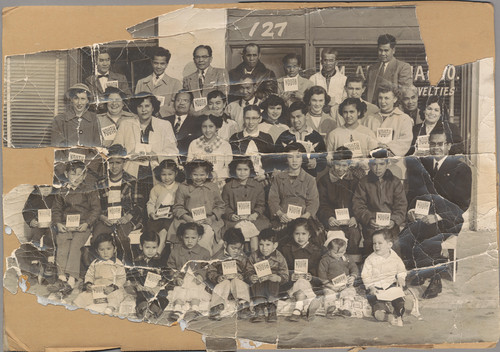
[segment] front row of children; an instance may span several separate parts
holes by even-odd
[[[171,307],[169,318],[176,321],[185,312],[184,319],[189,320],[199,315],[203,304],[209,307],[209,318],[215,320],[220,320],[223,313],[232,306],[237,309],[239,319],[249,319],[253,322],[277,322],[277,301],[284,297],[292,299],[293,311],[289,321],[298,321],[302,315],[312,320],[322,301],[325,307],[327,317],[333,316],[336,308],[330,304],[329,297],[355,292],[353,285],[358,277],[358,267],[346,257],[347,239],[342,231],[330,231],[324,244],[326,252],[311,242],[312,231],[310,221],[300,218],[291,223],[292,235],[286,244],[279,246],[277,232],[270,228],[262,230],[258,236],[258,248],[247,257],[244,252],[245,238],[240,228],[228,228],[223,237],[223,247],[210,258],[209,251],[199,245],[204,233],[203,226],[193,222],[182,223],[177,229],[178,243],[174,245],[166,266],[162,266],[158,252],[160,240],[156,233],[147,230],[141,235],[140,244],[141,253],[134,267],[126,273],[124,265],[116,256],[116,247],[112,235],[102,234],[93,242],[99,257],[92,262],[85,276],[84,288],[74,301],[75,305],[116,315],[125,292],[133,291],[136,297],[135,312],[138,317],[159,317],[167,306]],[[404,310],[404,301],[402,288],[405,284],[406,270],[400,258],[392,249],[392,238],[386,230],[379,230],[373,234],[373,253],[366,259],[360,276],[368,292],[367,298],[373,309],[373,315],[378,320],[388,320],[393,325],[403,326],[402,317]]]

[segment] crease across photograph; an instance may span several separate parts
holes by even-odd
[[[205,9],[191,7],[166,14],[128,29],[134,40],[5,57],[3,148],[55,147],[52,185],[19,185],[4,196],[4,220],[21,244],[6,260],[4,287],[13,294],[19,291],[38,296],[41,304],[60,305],[151,324],[180,326],[204,334],[207,345],[216,350],[225,345],[275,344],[279,348],[299,348],[489,342],[498,341],[499,302],[493,58],[488,58],[458,66],[448,65],[436,86],[429,83],[427,58],[414,6],[397,7],[311,8],[284,10]]]

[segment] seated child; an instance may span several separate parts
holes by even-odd
[[[134,288],[136,296],[136,315],[140,320],[146,315],[152,315],[155,319],[161,315],[168,304],[164,287],[168,279],[170,278],[169,271],[162,268],[160,255],[158,249],[160,242],[160,238],[157,233],[150,231],[146,231],[140,237],[140,249],[142,253],[135,259],[135,265],[128,273],[128,277]]]
[[[347,255],[359,262],[361,259],[361,252],[359,245],[361,238],[361,232],[360,227],[354,215],[352,200],[359,181],[355,172],[350,168],[352,155],[351,151],[344,147],[340,147],[333,153],[332,160],[328,161],[329,168],[328,173],[322,176],[318,182],[319,202],[318,219],[322,222],[326,229],[334,231],[343,231],[348,239]],[[340,217],[344,214],[344,218]]]
[[[259,235],[259,249],[251,254],[247,264],[245,278],[250,283],[251,297],[254,305],[255,315],[251,318],[251,322],[263,322],[266,318],[265,310],[267,307],[267,322],[277,322],[277,303],[280,283],[286,283],[289,278],[288,267],[285,259],[281,253],[277,250],[278,244],[278,237],[276,232],[272,229],[263,229]]]
[[[366,256],[372,252],[373,245],[371,241],[374,232],[380,230],[387,230],[392,236],[391,242],[394,242],[394,250],[399,253],[399,244],[398,239],[401,225],[405,222],[407,207],[407,200],[401,179],[397,177],[388,169],[389,165],[388,155],[386,150],[379,150],[369,162],[369,166],[370,170],[367,175],[360,179],[352,200],[352,207],[356,220],[362,225],[362,229],[364,254]]]
[[[51,225],[52,221],[51,210],[55,195],[55,189],[51,186],[41,185],[34,187],[25,204],[22,212],[25,222],[30,227],[25,236],[26,240],[31,242],[21,244],[23,245],[16,251],[16,257],[22,272],[32,277],[40,276],[54,283],[55,271],[55,231]]]
[[[209,265],[207,272],[207,280],[214,285],[210,306],[210,314],[209,318],[213,320],[221,320],[221,314],[227,304],[230,293],[238,303],[238,319],[246,319],[250,317],[250,312],[249,308],[250,300],[249,287],[243,280],[244,271],[248,260],[243,253],[243,247],[245,243],[245,239],[241,230],[236,228],[230,228],[225,233],[223,237],[224,245],[217,253],[212,256],[211,260],[219,260]]]
[[[90,229],[98,218],[101,212],[101,207],[97,191],[90,188],[85,181],[86,174],[85,165],[82,161],[71,161],[67,163],[65,174],[68,180],[67,184],[59,190],[55,197],[52,212],[52,222],[57,227],[56,244],[57,248],[56,255],[56,264],[58,268],[58,281],[54,284],[48,287],[49,291],[54,292],[60,292],[64,295],[70,294],[80,273],[81,249],[91,235]]]
[[[173,208],[176,192],[180,183],[176,182],[180,171],[175,161],[167,159],[161,162],[154,170],[154,175],[158,183],[152,188],[147,205],[147,212],[149,219],[147,225],[148,230],[158,234],[160,239],[158,247],[158,252],[166,262],[168,256],[169,249],[166,249],[166,244],[167,232],[172,222],[173,216],[172,208]]]
[[[302,168],[303,160],[303,156],[306,152],[304,146],[299,143],[295,142],[289,144],[285,149],[288,167],[283,171],[278,171],[274,174],[269,193],[268,203],[271,216],[274,217],[274,227],[280,227],[279,224],[283,225],[298,217],[309,218],[315,216],[319,206],[319,197],[317,188],[315,178],[307,173]]]
[[[189,304],[189,309],[186,315],[192,316],[196,317],[199,313],[200,305],[201,301],[210,301],[210,294],[205,291],[205,281],[206,272],[204,263],[189,262],[192,261],[207,261],[211,258],[208,250],[200,246],[199,242],[202,238],[205,229],[199,224],[192,222],[180,224],[176,234],[181,242],[174,245],[167,263],[168,268],[176,271],[173,277],[176,286],[169,294],[169,301],[173,303],[173,310],[170,315],[170,320],[177,320],[182,313],[184,304]]]
[[[405,286],[406,270],[403,262],[392,248],[392,238],[389,230],[376,230],[373,235],[373,253],[366,258],[361,275],[364,284],[368,292],[367,298],[372,307],[373,313],[376,320],[385,322],[389,309],[389,302],[393,308],[393,314],[389,315],[389,321],[392,325],[403,326],[402,317],[405,311],[404,304],[404,295],[401,288]]]
[[[84,292],[81,292],[76,298],[73,303],[77,306],[90,309],[108,314],[112,314],[118,310],[124,297],[123,292],[123,287],[126,281],[126,275],[124,265],[116,256],[116,246],[113,238],[111,234],[101,234],[96,239],[93,244],[96,248],[99,258],[94,260],[90,265],[85,276]]]
[[[354,296],[356,292],[352,285],[359,274],[359,271],[356,263],[345,256],[348,241],[343,232],[339,230],[337,231],[329,231],[324,246],[329,250],[323,256],[320,261],[318,269],[318,278],[323,282],[324,303],[327,318],[332,318],[338,309],[338,313],[342,315],[350,316],[350,312],[343,311],[332,302],[337,300],[337,298],[349,296]]]
[[[284,287],[289,288],[288,293],[294,300],[294,308],[292,314],[287,320],[294,322],[298,322],[302,314],[306,315],[308,319],[313,318],[315,312],[318,307],[311,304],[316,295],[313,290],[313,287],[318,287],[319,283],[317,279],[317,270],[321,254],[321,248],[310,241],[315,232],[310,219],[298,218],[291,222],[289,228],[290,236],[292,240],[283,245],[280,249],[286,260],[288,268],[293,269],[290,282]]]
[[[254,180],[255,172],[251,159],[247,157],[240,158],[236,157],[229,165],[230,174],[232,179],[224,185],[222,192],[222,197],[226,205],[224,217],[226,230],[235,226],[241,228],[246,242],[249,241],[251,252],[258,250],[258,233],[265,228],[269,227],[269,219],[264,215],[265,207],[265,192],[263,184]],[[241,212],[240,208],[246,204],[241,202],[250,202],[247,214],[238,214]]]
[[[185,164],[186,182],[179,185],[176,195],[173,210],[174,219],[168,233],[170,242],[177,243],[179,239],[175,235],[180,224],[188,222],[195,222],[201,225],[204,229],[199,245],[203,247],[209,251],[209,256],[221,247],[221,230],[224,224],[222,218],[225,208],[218,186],[212,182],[212,175],[213,167],[210,162],[196,159]]]

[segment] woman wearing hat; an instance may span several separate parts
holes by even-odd
[[[115,87],[107,87],[104,93],[105,108],[107,112],[97,115],[100,127],[101,140],[104,147],[108,147],[112,145],[116,135],[120,123],[124,120],[138,117],[134,114],[123,109],[126,106],[128,110],[127,103],[128,99],[126,93]]]
[[[68,89],[65,96],[70,102],[70,108],[64,113],[57,115],[54,119],[52,124],[51,139],[51,145],[56,146],[65,147],[78,145],[83,146],[100,146],[101,144],[99,125],[95,114],[88,110],[91,94],[89,89],[84,83],[77,83]]]

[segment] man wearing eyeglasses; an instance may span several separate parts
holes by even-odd
[[[202,98],[206,98],[211,91],[218,90],[222,91],[227,97],[228,91],[228,86],[229,82],[228,78],[228,74],[226,70],[221,68],[215,68],[211,66],[212,58],[212,48],[207,45],[198,45],[193,52],[193,60],[197,69],[197,71],[183,78],[183,90],[193,92],[194,99]]]
[[[471,200],[471,194],[472,174],[471,169],[465,162],[463,156],[448,156],[452,141],[452,135],[442,127],[437,127],[430,133],[429,142],[431,156],[419,159],[412,157],[406,159],[409,186],[412,199],[409,200],[408,223],[400,235],[399,240],[402,258],[409,269],[415,268],[419,269],[411,282],[412,285],[422,285],[430,277],[430,282],[421,298],[434,298],[442,291],[441,274],[448,268],[444,265],[438,265],[448,261],[448,249],[456,247],[457,236],[461,230],[464,221],[463,214],[469,207]]]
[[[323,87],[331,98],[330,103],[330,107],[341,103],[346,98],[346,94],[344,88],[347,77],[341,73],[337,66],[338,55],[338,51],[332,48],[323,48],[321,55],[321,64],[322,68],[321,71],[311,76],[310,79],[314,85]]]

